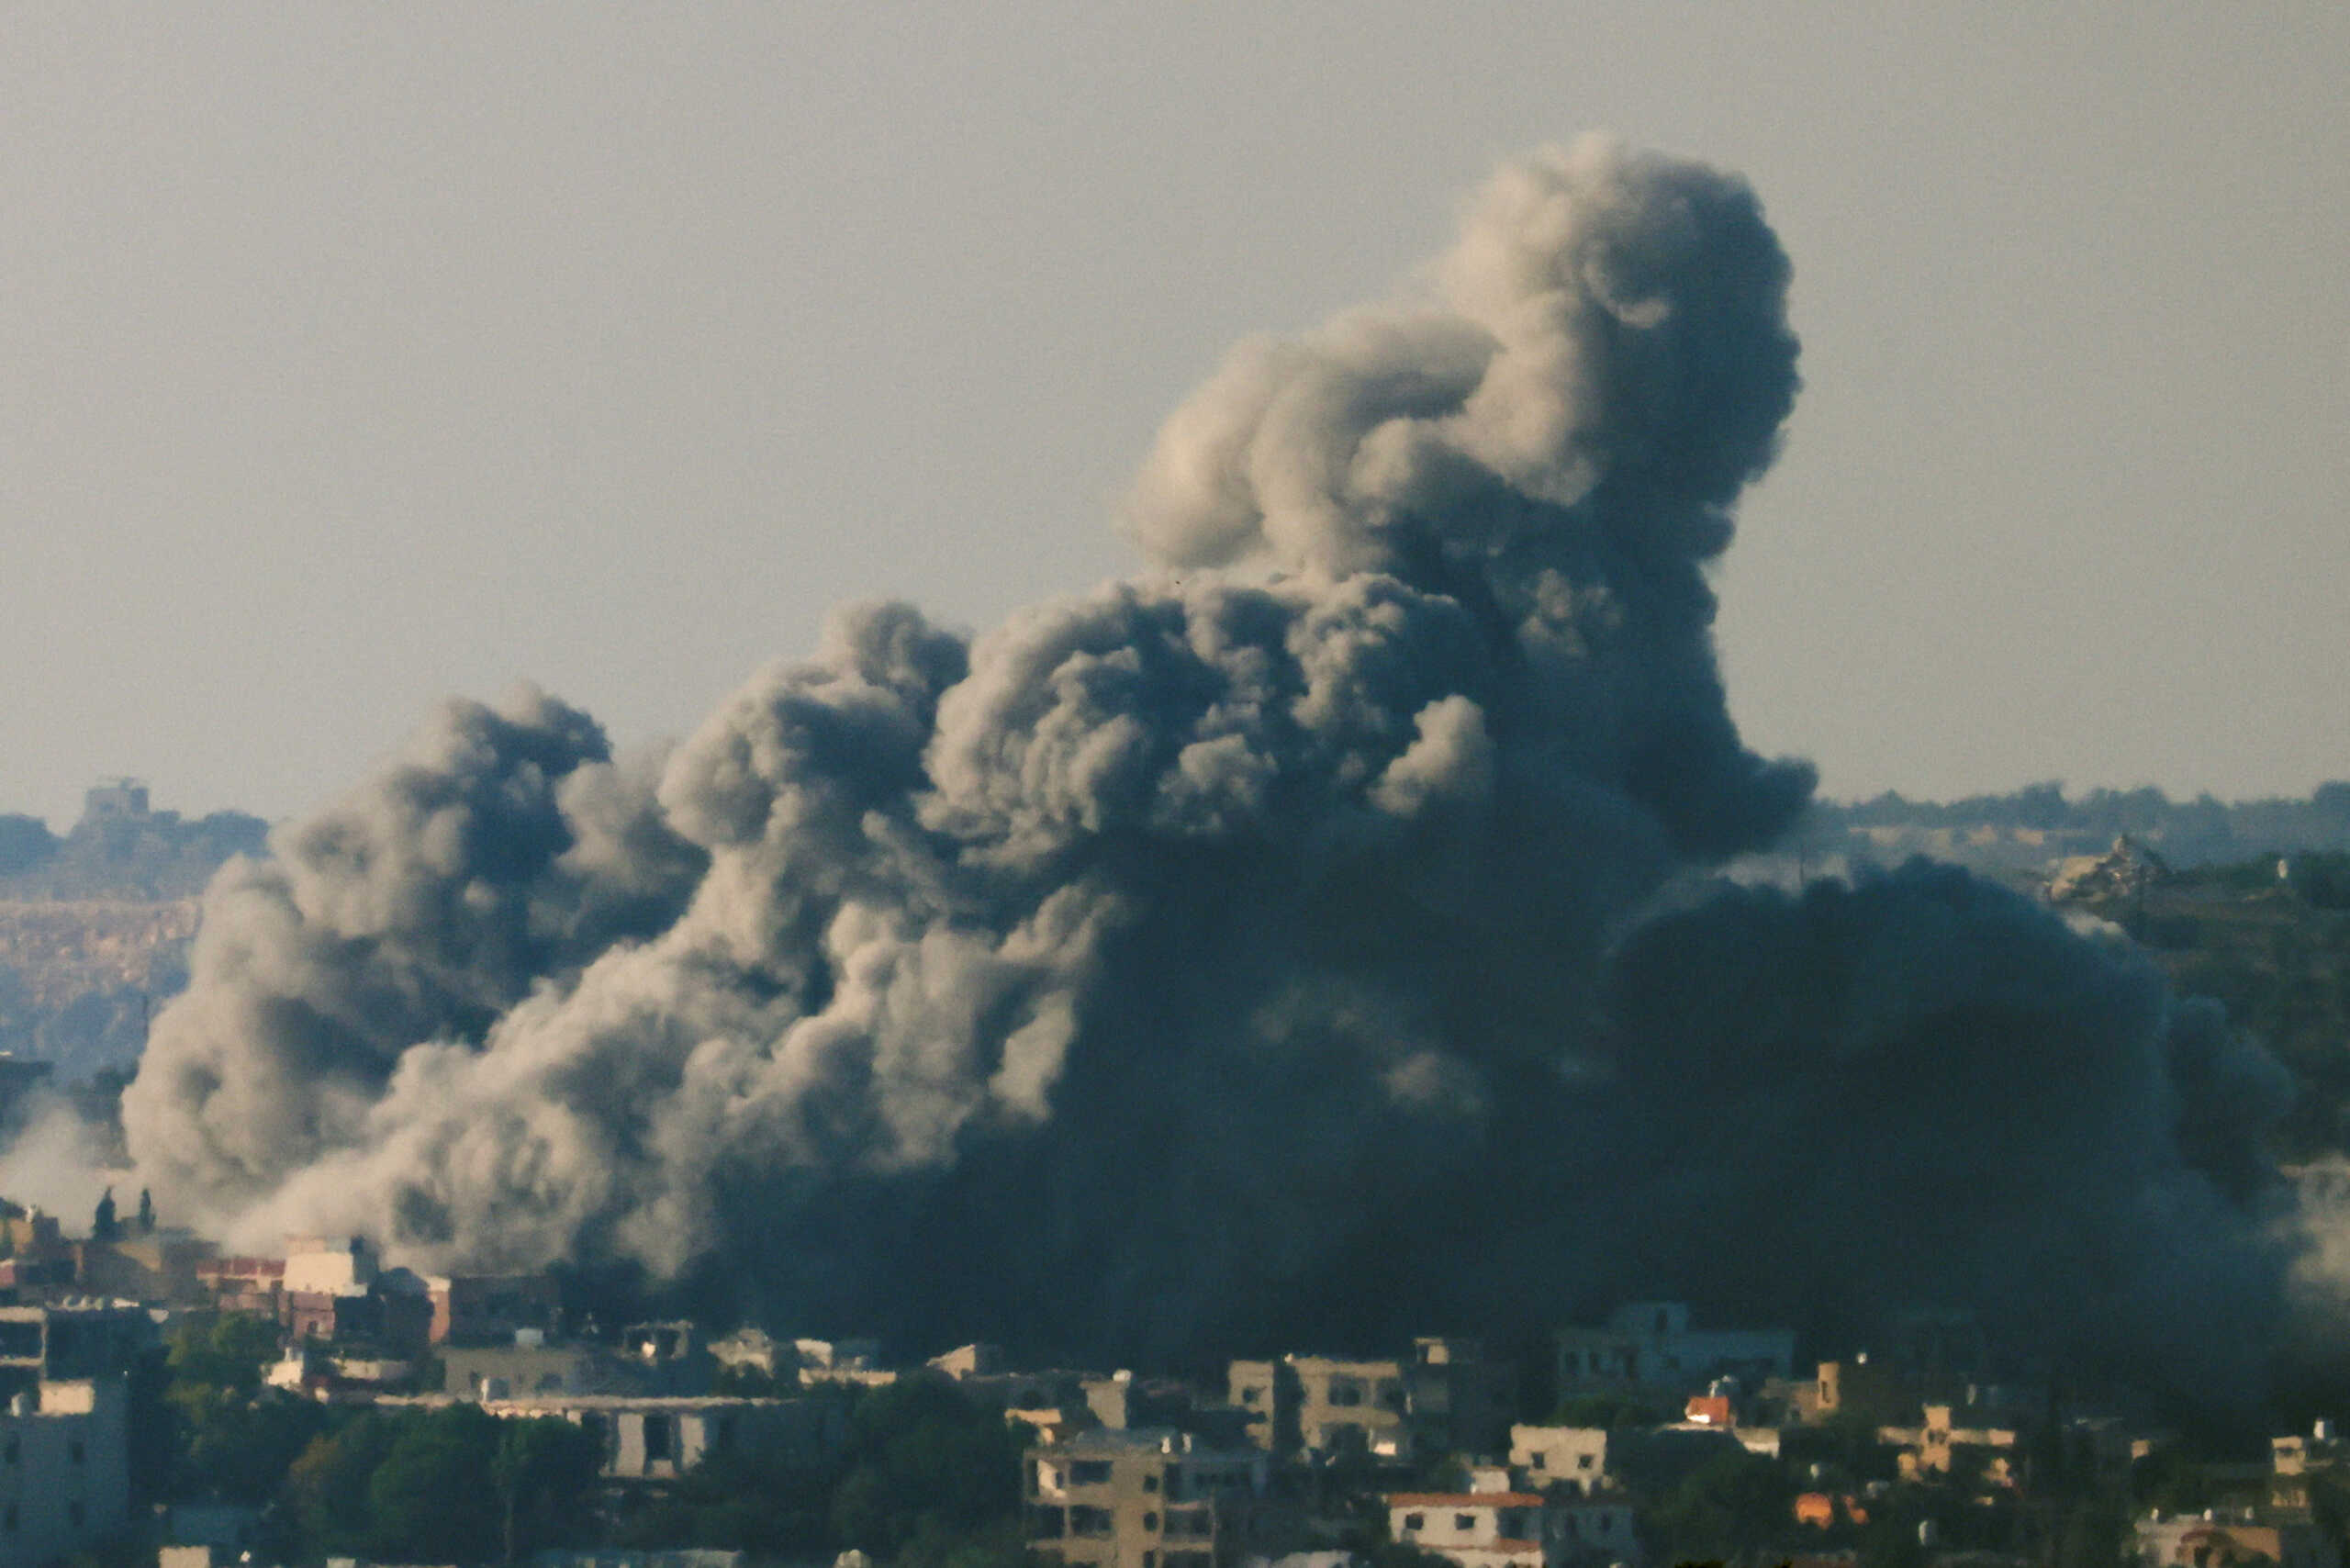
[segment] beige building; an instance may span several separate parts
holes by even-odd
[[[208,1296],[198,1277],[198,1269],[215,1255],[217,1249],[190,1231],[170,1226],[145,1233],[127,1231],[111,1241],[89,1240],[73,1244],[78,1257],[77,1284],[88,1292],[144,1301],[195,1304]]]
[[[1104,1431],[1083,1432],[1059,1444],[1029,1450],[1024,1460],[1024,1536],[1030,1551],[1065,1564],[1098,1568],[1231,1568],[1250,1540],[1268,1486],[1268,1460],[1252,1450],[1211,1450],[1174,1431]]]
[[[1256,1444],[1283,1456],[1302,1452],[1317,1457],[1357,1452],[1385,1461],[1408,1462],[1413,1452],[1404,1365],[1397,1361],[1357,1361],[1294,1354],[1271,1361],[1232,1361],[1228,1369],[1228,1401],[1249,1414],[1249,1436]]]
[[[1478,1484],[1467,1493],[1405,1493],[1385,1496],[1391,1540],[1444,1558],[1464,1568],[1567,1568],[1570,1564],[1637,1562],[1640,1551],[1630,1503],[1618,1498],[1573,1500],[1487,1485],[1488,1473],[1478,1473]]]
[[[1606,1428],[1529,1425],[1515,1425],[1510,1429],[1509,1464],[1536,1490],[1550,1493],[1563,1491],[1575,1496],[1616,1490],[1619,1481],[1608,1466],[1609,1433]]]
[[[1516,1397],[1515,1366],[1487,1359],[1477,1340],[1430,1337],[1416,1339],[1411,1359],[1369,1361],[1293,1354],[1272,1361],[1235,1361],[1227,1368],[1227,1402],[1247,1415],[1250,1440],[1283,1456],[1303,1452],[1318,1458],[1354,1452],[1389,1462],[1407,1462],[1417,1453],[1489,1453],[1498,1451],[1505,1439]]]
[[[1964,1407],[1944,1404],[1924,1406],[1924,1421],[1919,1428],[1881,1427],[1879,1439],[1896,1449],[1900,1475],[1909,1481],[1963,1473],[1994,1485],[2015,1485],[2020,1432],[2018,1423],[1998,1420],[1986,1411],[1977,1417]]]

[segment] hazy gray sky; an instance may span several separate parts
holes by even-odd
[[[2045,778],[2257,795],[2350,775],[2350,12],[2341,6],[1722,6],[1605,5],[455,6],[0,5],[0,802],[68,822],[97,774],[142,773],[163,806],[295,813],[356,778],[444,692],[492,695],[525,677],[589,708],[625,743],[684,731],[759,663],[807,653],[827,604],[898,594],[972,626],[1127,567],[1111,514],[1158,421],[1244,332],[1299,329],[1388,286],[1445,243],[1459,201],[1500,155],[1598,127],[1743,172],[1793,255],[1807,391],[1719,579],[1730,705],[1757,747],[1815,756],[1829,793],[1953,794]]]

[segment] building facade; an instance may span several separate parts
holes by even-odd
[[[17,1391],[0,1416],[0,1568],[30,1568],[95,1544],[124,1528],[129,1520],[128,1380],[119,1375],[39,1383],[37,1391]]]
[[[1060,1444],[1030,1450],[1023,1461],[1024,1536],[1030,1551],[1074,1568],[1225,1568],[1237,1562],[1249,1540],[1267,1492],[1268,1462],[1263,1454],[1248,1449],[1209,1449],[1177,1432],[1099,1430],[1078,1435]]]

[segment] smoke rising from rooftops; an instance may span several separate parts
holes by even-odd
[[[1304,337],[1247,343],[1171,418],[1143,466],[1125,519],[1152,571],[1024,611],[971,642],[895,603],[835,613],[813,659],[758,674],[666,758],[614,760],[590,720],[544,695],[447,707],[401,761],[215,883],[185,994],[160,1015],[124,1118],[142,1173],[229,1233],[361,1229],[430,1267],[532,1267],[568,1257],[724,1276],[737,1301],[781,1322],[1147,1355],[1212,1344],[1539,1323],[1613,1290],[1662,1290],[1827,1325],[1932,1298],[2186,1374],[2213,1324],[2255,1340],[2274,1319],[2286,1264],[2257,1137],[2283,1092],[2276,1070],[2208,1014],[2174,1006],[2144,968],[1984,883],[1923,871],[1788,896],[1690,889],[1708,866],[1771,842],[1807,801],[1812,773],[1740,745],[1713,657],[1708,566],[1729,543],[1735,497],[1767,464],[1798,385],[1785,256],[1744,184],[1704,167],[1592,139],[1506,166],[1468,207],[1459,241],[1409,298],[1348,313]]]

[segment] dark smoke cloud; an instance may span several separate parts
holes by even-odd
[[[1740,745],[1714,662],[1707,566],[1729,543],[1734,498],[1767,464],[1797,386],[1785,256],[1741,182],[1597,140],[1505,168],[1415,296],[1292,340],[1246,344],[1166,426],[1127,509],[1153,574],[1025,611],[972,644],[894,604],[836,614],[813,661],[756,677],[651,775],[612,762],[589,722],[550,700],[449,711],[402,765],[214,888],[189,993],[164,1013],[124,1115],[142,1170],[232,1231],[362,1228],[428,1267],[621,1261],[699,1280],[780,1323],[1146,1355],[1240,1341],[1362,1340],[1411,1327],[1536,1325],[1619,1287],[1848,1317],[1922,1295],[2006,1305],[2019,1322],[2079,1321],[2073,1283],[2167,1280],[2185,1330],[2277,1293],[2256,1132],[2278,1092],[2272,1070],[2203,1015],[2172,1009],[2144,970],[1981,885],[1917,875],[1792,899],[1729,892],[1641,925],[1661,890],[1777,834],[1806,804],[1812,774]],[[2166,1353],[2174,1322],[2150,1305],[2127,1315],[2124,1352]]]
[[[2292,1247],[2277,1228],[2289,1206],[2264,1145],[2292,1098],[2284,1070],[2229,1027],[2215,1004],[2172,999],[2154,966],[2117,936],[2085,940],[2048,910],[1957,868],[1917,860],[1898,871],[1784,891],[1731,889],[1649,924],[1628,939],[1609,976],[1606,1063],[1618,1107],[1618,1190],[1654,1227],[1624,1249],[1636,1270],[1664,1280],[1718,1273],[1785,1314],[1865,1336],[1869,1308],[1970,1304],[2009,1345],[2027,1345],[2067,1366],[2214,1378],[2213,1399],[2240,1402],[2258,1390],[2262,1359],[2279,1338]]]

